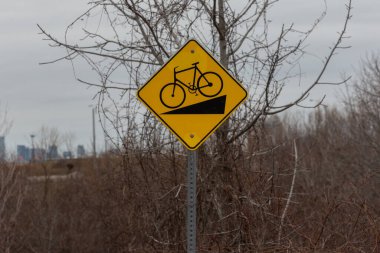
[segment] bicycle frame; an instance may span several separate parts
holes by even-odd
[[[197,65],[199,63],[194,63],[192,67],[177,71],[176,70],[177,67],[174,68],[174,83],[178,83],[181,84],[189,89],[194,91],[198,89],[198,88],[195,83],[196,81],[196,76],[197,70],[201,76],[203,74],[201,70],[199,69]],[[180,73],[188,71],[194,69],[192,85],[189,85],[184,83],[179,79],[176,76],[177,73]]]
[[[177,71],[178,66],[174,68],[174,83],[169,83],[163,86],[160,91],[160,100],[162,104],[169,108],[176,108],[182,105],[186,98],[186,93],[185,88],[187,88],[189,93],[193,94],[198,95],[197,90],[202,95],[206,97],[214,97],[220,93],[223,87],[223,81],[221,77],[216,73],[211,71],[203,73],[198,67],[197,64],[200,62],[194,62],[192,67],[190,67]],[[191,71],[194,70],[193,73],[192,83],[188,82],[188,85],[177,78],[177,74],[189,71]],[[207,77],[211,78],[212,81],[216,81],[215,83],[209,82]],[[197,79],[197,72],[199,73],[199,77]]]

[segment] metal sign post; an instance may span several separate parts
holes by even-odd
[[[187,232],[187,253],[196,253],[196,199],[197,195],[196,186],[197,164],[197,151],[188,150],[188,155],[187,178],[187,220],[186,224]]]

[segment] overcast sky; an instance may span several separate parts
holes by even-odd
[[[90,106],[96,103],[91,99],[95,91],[90,89],[75,81],[69,62],[63,62],[47,65],[38,64],[62,56],[61,51],[49,47],[47,42],[38,34],[37,24],[42,25],[47,30],[58,37],[62,35],[66,26],[85,9],[87,5],[85,0],[68,0],[64,1],[54,0],[20,0],[18,1],[3,1],[0,10],[0,102],[3,109],[6,105],[8,109],[8,118],[13,121],[13,126],[7,136],[7,150],[15,150],[16,144],[23,144],[30,145],[30,134],[36,132],[42,126],[57,127],[62,133],[71,132],[75,135],[75,143],[84,145],[89,149],[91,141],[91,110]],[[380,0],[353,0],[353,18],[349,24],[348,35],[352,37],[345,43],[353,48],[339,52],[329,69],[328,77],[338,81],[343,73],[352,74],[359,66],[360,59],[364,58],[366,54],[380,51]],[[294,22],[297,26],[310,25],[319,12],[323,9],[323,0],[281,0],[276,8],[272,10],[272,15],[273,22],[284,23]],[[334,36],[341,28],[345,13],[344,6],[345,0],[327,0],[328,8],[327,16],[320,25],[309,43],[309,49],[315,52],[317,56],[333,43]],[[318,97],[323,92],[327,92],[327,98],[326,103],[337,103],[336,94],[336,89],[320,88],[316,95]],[[318,70],[318,64],[310,62],[303,65],[305,71],[312,76]],[[97,136],[102,137],[99,126]]]

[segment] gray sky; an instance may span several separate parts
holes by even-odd
[[[47,42],[42,40],[42,36],[38,34],[37,22],[53,33],[62,35],[65,27],[86,7],[85,1],[68,0],[64,1],[52,0],[40,0],[28,1],[23,0],[19,1],[4,1],[0,10],[0,29],[1,33],[0,48],[0,74],[1,78],[0,85],[1,89],[0,96],[2,107],[7,106],[9,119],[13,120],[13,125],[6,139],[8,149],[15,149],[16,144],[23,144],[30,145],[30,134],[38,131],[41,126],[57,127],[62,133],[73,132],[76,138],[75,142],[89,147],[91,142],[91,109],[89,105],[96,103],[91,100],[93,92],[75,81],[70,65],[67,61],[48,65],[39,65],[40,62],[52,60],[62,55],[62,51],[49,47]]]
[[[0,102],[3,108],[7,106],[9,119],[13,120],[13,125],[7,137],[7,146],[8,150],[14,150],[17,144],[30,144],[29,134],[36,132],[41,126],[57,127],[62,133],[71,132],[75,135],[75,143],[84,145],[89,149],[91,141],[91,109],[89,105],[96,103],[92,100],[95,90],[89,89],[75,80],[69,62],[63,62],[47,65],[39,65],[40,62],[52,60],[62,55],[62,51],[49,47],[47,41],[42,41],[42,36],[38,34],[37,23],[43,26],[48,31],[58,37],[62,36],[65,28],[71,21],[85,10],[87,1],[81,0],[36,0],[30,1],[21,0],[17,1],[3,1],[0,10],[0,90]],[[333,61],[329,69],[327,77],[332,80],[338,81],[343,73],[352,74],[354,70],[359,68],[360,59],[369,53],[380,51],[380,29],[380,1],[376,0],[354,0],[353,18],[349,24],[348,35],[352,37],[345,44],[353,47],[344,51],[340,51]],[[345,0],[327,0],[327,15],[310,40],[308,49],[316,55],[308,58],[303,65],[304,74],[304,81],[311,80],[321,64],[319,58],[333,42],[337,32],[341,29],[345,13],[344,8]],[[299,28],[309,26],[323,9],[323,0],[281,0],[271,12],[271,18],[274,24],[294,22]],[[327,93],[326,103],[336,103],[337,89],[322,87],[313,94],[314,98],[320,97],[322,93]],[[102,135],[98,126],[98,142],[102,142]],[[287,95],[291,96],[293,91],[288,91]]]

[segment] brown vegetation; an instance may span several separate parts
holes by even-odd
[[[357,130],[361,125],[355,112],[365,119],[363,110],[358,106],[355,111],[341,112],[334,109],[320,109],[311,114],[308,121],[302,124],[270,117],[262,126],[251,131],[240,146],[236,146],[227,167],[217,163],[211,152],[213,141],[207,142],[199,152],[198,197],[198,252],[378,252],[380,243],[379,150],[370,143],[378,143],[379,139]],[[177,146],[157,151],[141,150],[125,150],[122,156],[106,155],[98,159],[96,169],[90,159],[77,162],[72,170],[81,172],[83,177],[57,181],[50,180],[31,182],[22,177],[37,169],[25,167],[21,172],[3,163],[1,171],[6,176],[2,178],[0,201],[4,211],[0,213],[1,252],[10,252],[185,252],[186,243],[185,226],[186,204],[186,184],[185,180],[186,152]],[[33,166],[45,166],[48,173],[58,169],[56,164],[34,164]],[[61,172],[69,173],[68,168],[62,167]]]

